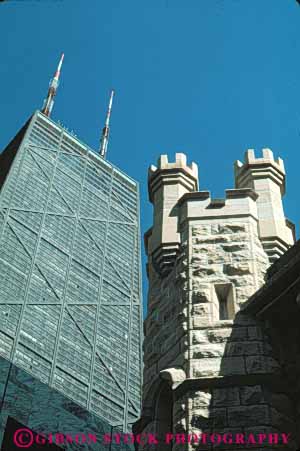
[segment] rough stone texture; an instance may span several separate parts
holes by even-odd
[[[184,185],[180,174],[185,165],[172,163],[172,173],[153,170],[149,179],[150,194],[154,207],[154,227],[147,233],[146,244],[149,283],[148,314],[145,322],[143,419],[148,426],[138,425],[138,432],[145,432],[149,426],[174,433],[227,432],[242,432],[247,428],[264,431],[283,426],[292,429],[293,425],[289,396],[278,392],[267,382],[280,372],[280,356],[272,344],[264,323],[240,311],[245,302],[264,284],[264,279],[269,263],[266,247],[259,234],[262,215],[257,208],[257,194],[245,186],[241,189],[227,191],[225,202],[212,200],[208,191],[195,192],[191,187],[195,180],[195,172],[191,173],[192,166],[188,166],[184,176],[191,179]],[[204,445],[174,443],[173,450],[226,449],[237,451],[249,446],[208,444]],[[186,375],[178,382],[171,381],[169,389],[162,385],[159,372],[165,370],[172,374],[172,368]],[[163,273],[157,262],[157,238],[160,246],[164,247],[164,257],[169,270]],[[171,235],[177,244],[176,257],[170,250],[169,261],[166,251]],[[266,444],[258,444],[253,447],[259,451],[266,448]],[[156,188],[155,193],[151,192],[154,181],[151,177],[155,177]],[[158,217],[163,217],[164,223],[158,223]],[[168,451],[163,446],[156,451]],[[287,243],[291,237],[287,231]]]
[[[191,243],[190,274],[192,278],[192,282],[193,292],[192,299],[194,303],[209,302],[214,302],[213,297],[214,294],[212,289],[215,284],[225,283],[232,284],[234,291],[234,303],[233,307],[236,312],[240,304],[248,298],[263,282],[263,276],[266,270],[268,263],[257,234],[257,226],[251,218],[245,218],[245,223],[239,223],[233,218],[233,224],[227,218],[225,223],[221,224],[221,219],[217,217],[215,225],[211,219],[209,224],[203,224],[199,220],[191,223],[190,227]],[[203,256],[210,260],[210,264],[203,264]]]
[[[237,387],[229,387],[227,388],[215,389],[213,393],[213,397],[212,404],[214,406],[222,406],[226,407],[239,405],[240,403],[240,399],[239,388]]]
[[[271,425],[270,410],[268,406],[264,405],[255,405],[251,406],[228,407],[228,420],[230,425],[234,427],[238,426],[241,427],[247,426],[248,427],[256,427],[259,425]]]
[[[244,405],[248,405],[255,404],[264,403],[264,397],[262,388],[259,384],[254,386],[249,386],[241,387],[240,390],[241,404]]]

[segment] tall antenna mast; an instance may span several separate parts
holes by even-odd
[[[102,131],[102,135],[100,145],[100,151],[99,149],[100,154],[104,159],[106,158],[108,142],[109,134],[109,125],[111,112],[113,99],[114,94],[114,90],[111,91],[111,92],[108,109],[106,118],[105,125]]]
[[[42,111],[42,113],[49,117],[50,117],[53,108],[54,100],[58,86],[59,86],[59,81],[60,73],[64,57],[64,52],[61,56],[58,66],[53,78],[51,80],[49,86],[47,98],[45,99]]]

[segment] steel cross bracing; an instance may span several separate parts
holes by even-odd
[[[57,148],[50,159],[50,149],[45,146],[31,146],[30,135],[37,119],[36,115],[28,129],[12,166],[11,172],[0,194],[0,209],[2,221],[0,225],[1,238],[0,247],[5,246],[3,239],[10,237],[21,259],[28,258],[26,270],[19,267],[17,262],[0,253],[0,266],[25,280],[26,288],[22,300],[0,297],[1,318],[5,308],[20,306],[20,314],[13,327],[7,327],[8,319],[0,331],[13,342],[9,356],[12,360],[21,365],[18,355],[37,355],[48,365],[48,383],[100,415],[104,416],[105,410],[97,409],[97,397],[106,400],[108,408],[116,406],[116,410],[110,419],[111,424],[121,424],[124,430],[138,416],[140,405],[140,391],[132,398],[135,377],[137,387],[141,380],[140,347],[141,335],[140,290],[139,219],[137,206],[135,215],[128,209],[120,196],[114,189],[120,175],[111,167],[110,172],[109,192],[96,193],[85,181],[85,173],[94,164],[88,152],[78,156],[61,150],[66,133],[62,131]],[[42,309],[46,323],[50,321],[52,311],[57,318],[51,325],[51,332],[56,334],[52,341],[52,347],[48,354],[24,339],[24,335],[36,340],[38,336],[28,334],[28,314],[37,312],[31,308]],[[61,359],[63,343],[70,347],[68,334],[73,323],[77,331],[78,357],[82,354],[89,363],[89,373],[85,376],[63,366]],[[38,188],[44,189],[41,208],[38,204],[19,206],[16,194],[19,182],[28,171],[36,179]],[[69,286],[77,280],[82,280],[78,270],[85,272],[87,278],[93,277],[94,283],[86,281],[86,288],[95,286],[93,299],[71,300]],[[63,373],[84,387],[84,401],[75,394],[66,393],[56,382]],[[81,236],[97,253],[96,258],[98,266],[92,268],[90,263],[82,262],[76,252],[81,243],[77,238]],[[86,194],[104,206],[106,217],[94,213],[89,215],[81,213],[81,200]],[[73,228],[69,247],[58,240],[59,224],[49,222],[49,216],[61,221],[68,220]],[[66,165],[62,166],[60,157],[66,155],[69,160],[73,158],[85,168],[78,181]],[[48,300],[30,299],[33,282],[53,295]],[[111,359],[116,350],[112,344],[122,341],[124,358],[114,364]],[[49,261],[42,260],[48,251],[47,246],[66,262],[62,267],[55,266],[55,258],[49,257]],[[126,347],[115,323],[121,324],[119,318],[124,316],[124,329],[128,338]],[[80,186],[77,199],[68,186],[62,186],[62,179],[68,180],[71,186]],[[116,254],[114,239],[117,235],[117,246],[125,250],[124,257]],[[96,368],[98,361],[105,370],[100,381]],[[0,348],[7,358],[8,341]],[[124,262],[130,255],[131,260],[127,270]],[[109,395],[119,390],[119,399]],[[105,345],[106,337],[112,342],[110,348]],[[5,313],[7,319],[16,312],[10,311]],[[121,236],[117,234],[115,227],[120,227]],[[31,371],[39,377],[34,366]],[[6,191],[10,196],[10,200],[5,199]],[[31,237],[28,243],[27,232]],[[138,206],[138,190],[136,196]],[[138,358],[139,364],[134,365]]]

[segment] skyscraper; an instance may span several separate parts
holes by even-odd
[[[0,156],[0,354],[92,412],[125,430],[138,418],[140,409],[141,355],[141,305],[139,219],[139,190],[136,182],[93,151],[44,114],[37,111],[24,126]]]

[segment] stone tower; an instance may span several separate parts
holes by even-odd
[[[148,179],[149,197],[154,209],[153,226],[145,235],[149,279],[148,312],[145,322],[143,405],[141,418],[134,428],[135,433],[154,433],[158,439],[155,449],[161,451],[171,450],[210,449],[218,444],[200,442],[191,434],[204,438],[206,434],[253,430],[263,433],[268,425],[274,427],[274,393],[269,381],[276,376],[279,366],[276,354],[270,345],[268,337],[257,321],[240,312],[242,304],[263,285],[266,271],[270,263],[294,243],[294,232],[292,224],[284,218],[282,202],[285,186],[285,173],[282,159],[274,160],[272,152],[263,148],[263,158],[255,158],[253,150],[247,150],[244,163],[235,162],[235,189],[226,190],[226,199],[213,199],[208,191],[198,191],[198,169],[195,163],[188,165],[184,154],[176,154],[175,163],[169,163],[166,155],[161,156],[156,167],[150,166]],[[139,450],[153,449],[149,443],[139,445]],[[244,449],[242,442],[240,447],[235,444],[234,449]]]

